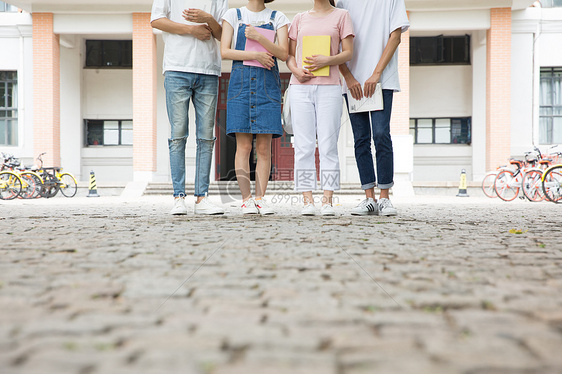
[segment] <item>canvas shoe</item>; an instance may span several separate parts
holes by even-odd
[[[249,214],[256,214],[260,213],[253,198],[251,198],[244,202],[243,203],[241,207],[243,216],[244,215]]]
[[[312,216],[316,215],[316,209],[313,203],[306,203],[301,211],[301,215],[306,216]]]
[[[261,215],[271,215],[275,213],[273,209],[272,209],[264,198],[260,198],[262,199],[254,199],[255,205]]]
[[[320,214],[323,216],[335,216],[335,211],[332,205],[330,204],[323,204],[320,210]]]
[[[224,209],[211,203],[208,197],[204,197],[199,203],[195,203],[194,208],[194,214],[211,215],[219,215],[224,214]]]
[[[187,209],[185,203],[185,197],[183,196],[177,196],[179,197],[175,197],[174,202],[173,208],[171,209],[170,214],[175,215],[186,215],[187,213]]]
[[[379,206],[377,202],[372,198],[367,198],[361,202],[355,207],[352,209],[351,214],[354,215],[378,215],[379,213]]]
[[[393,206],[390,200],[386,198],[380,198],[378,202],[379,210],[379,214],[383,216],[393,216],[397,215],[397,211]]]

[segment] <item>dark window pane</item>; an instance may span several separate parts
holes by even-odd
[[[87,123],[87,145],[104,145],[103,136],[103,121],[93,120],[89,120]]]
[[[451,136],[453,144],[471,144],[471,139],[470,118],[461,118],[459,119],[451,119]]]
[[[6,86],[4,82],[0,81],[0,108],[2,108],[6,107]]]
[[[102,66],[103,49],[102,48],[102,41],[96,40],[86,40],[86,66],[92,66],[97,67]]]
[[[86,40],[86,67],[108,68],[123,67],[132,67],[132,41],[128,40]]]
[[[133,41],[121,41],[121,66],[124,67],[132,67],[133,63],[132,42]]]
[[[104,41],[103,46],[103,65],[108,67],[113,66],[121,66],[121,43],[118,41]]]
[[[412,37],[410,40],[410,63],[414,65],[417,64],[470,64],[470,35],[458,36],[441,36],[433,37]]]

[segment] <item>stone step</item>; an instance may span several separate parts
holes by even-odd
[[[209,188],[209,194],[221,194],[226,193],[234,195],[238,195],[240,193],[236,181],[230,182],[224,182],[220,181],[210,183]],[[269,181],[267,190],[268,194],[297,194],[294,190],[292,181]],[[171,195],[173,191],[172,183],[162,183],[150,182],[145,190],[144,195]],[[357,184],[346,183],[340,185],[341,189],[336,193],[341,194],[363,194],[363,192]],[[186,183],[186,190],[188,192],[194,190],[194,184],[190,183]],[[254,188],[254,182],[252,182],[252,191]],[[318,193],[322,193],[319,190]]]

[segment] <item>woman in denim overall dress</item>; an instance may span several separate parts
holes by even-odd
[[[263,199],[269,178],[271,166],[271,139],[282,136],[283,132],[281,121],[281,89],[277,59],[286,60],[288,55],[288,25],[290,21],[282,13],[265,8],[264,3],[273,1],[250,0],[247,7],[229,10],[224,16],[221,50],[222,58],[233,60],[227,100],[227,135],[236,137],[236,148],[235,165],[237,179],[243,200],[242,214],[273,214],[274,212]],[[257,163],[256,167],[255,200],[251,193],[249,158],[253,144],[254,134],[256,138]],[[245,51],[247,40],[254,40],[266,49],[266,52]],[[276,31],[277,43],[272,42],[255,29],[260,28]],[[244,65],[244,61],[258,61],[262,66],[252,66]],[[232,50],[233,39],[236,48]]]

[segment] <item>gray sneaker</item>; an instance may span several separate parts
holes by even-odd
[[[354,215],[378,215],[379,213],[379,206],[378,204],[374,199],[370,198],[366,198],[366,199],[359,203],[357,206],[352,209],[351,214]]]
[[[397,211],[393,206],[390,200],[386,198],[380,198],[378,202],[379,211],[379,215],[386,216],[393,216],[397,215]]]

